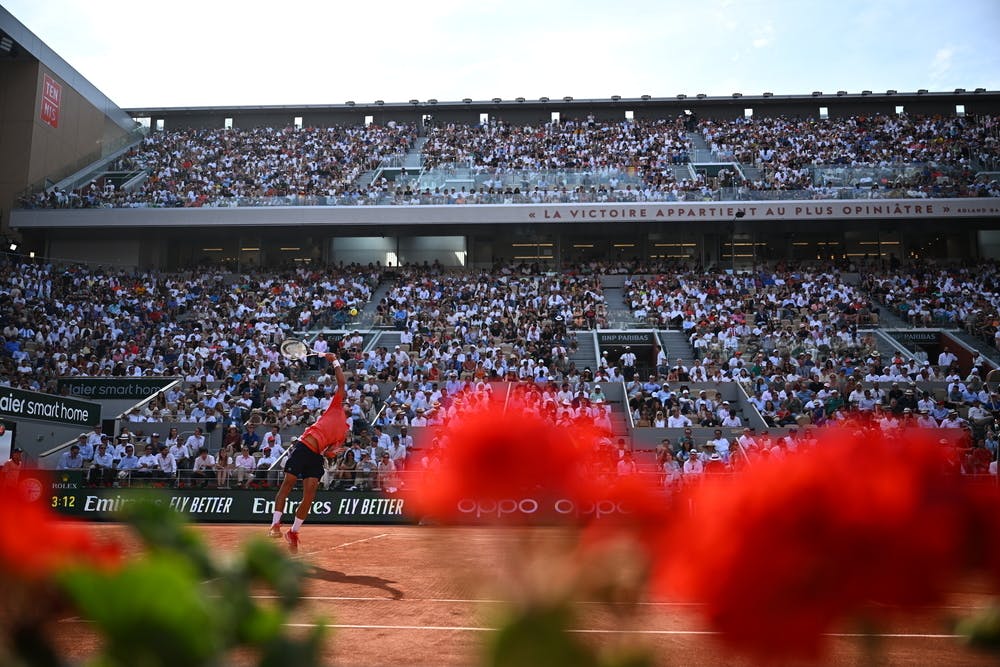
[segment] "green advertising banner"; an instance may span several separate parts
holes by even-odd
[[[190,489],[157,489],[143,490],[104,488],[82,488],[77,479],[67,480],[57,477],[51,485],[51,492],[45,501],[60,513],[73,517],[90,520],[114,520],[116,512],[139,497],[152,498],[155,502],[166,504],[195,522],[270,523],[274,509],[274,491]],[[412,519],[404,514],[405,498],[370,492],[333,492],[319,491],[313,503],[309,517],[309,523],[346,524],[400,524],[413,523]],[[285,510],[286,515],[293,513],[301,502],[294,493],[288,500]]]
[[[91,427],[101,422],[101,404],[76,399],[9,387],[5,387],[0,390],[0,414],[15,418],[24,418],[80,426]]]
[[[58,388],[61,393],[67,393],[71,396],[93,400],[108,399],[130,399],[141,400],[154,394],[178,379],[173,377],[120,377],[108,378],[86,377],[72,377],[58,379]]]
[[[81,471],[57,471],[47,482],[44,475],[22,479],[22,485],[29,486],[28,494],[67,516],[93,521],[114,520],[117,512],[140,497],[164,504],[184,514],[193,522],[241,523],[267,523],[272,519],[275,491],[192,489],[128,489],[87,487]],[[458,501],[453,522],[472,525],[514,522],[519,524],[556,525],[624,516],[632,512],[626,503],[613,499],[599,499],[582,504],[566,498],[532,494],[498,500],[463,499]],[[334,524],[417,524],[419,519],[406,514],[407,499],[404,494],[382,494],[375,492],[338,492],[321,490],[317,494],[309,515],[309,523]],[[293,513],[299,505],[301,496],[293,493],[285,510],[286,515]]]

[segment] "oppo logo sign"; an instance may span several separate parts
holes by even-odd
[[[528,516],[537,514],[543,509],[539,501],[533,498],[488,500],[483,502],[467,498],[459,501],[457,507],[459,512],[470,517],[478,518],[499,518],[515,516]],[[555,517],[591,517],[599,519],[603,517],[627,515],[631,513],[629,509],[611,500],[605,500],[579,505],[572,500],[563,498],[554,501],[550,510],[540,512],[544,516]]]
[[[477,501],[473,499],[464,499],[459,501],[458,506],[459,512],[480,518],[487,517],[501,517],[519,514],[529,515],[534,514],[539,510],[539,503],[531,498],[519,499],[502,499],[495,501]]]
[[[557,514],[564,516],[592,516],[599,519],[606,516],[617,516],[631,513],[620,504],[610,500],[603,500],[578,506],[571,500],[565,499],[561,499],[554,502],[554,509]]]

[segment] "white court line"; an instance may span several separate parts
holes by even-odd
[[[389,597],[373,596],[369,597],[359,596],[301,596],[302,600],[324,601],[365,602],[369,601],[386,602],[416,602],[433,603],[504,604],[516,602],[513,600],[491,599],[426,598],[418,598],[406,597],[398,599]],[[628,605],[665,606],[678,606],[683,607],[704,606],[704,603],[690,602],[632,602],[576,601],[575,604],[588,605]],[[261,594],[250,596],[254,599],[278,599],[282,596]]]
[[[369,602],[415,602],[434,603],[503,604],[516,602],[514,600],[492,599],[434,598],[420,598],[406,597],[399,599],[381,596],[301,596],[301,599],[314,601]],[[647,601],[635,602],[577,601],[573,604],[584,605],[604,605],[613,606],[622,605],[627,606],[632,605],[658,607],[703,607],[707,603],[691,602]],[[966,610],[977,611],[985,609],[985,605],[930,605],[926,609]],[[278,599],[282,596],[261,594],[250,596],[255,599]]]
[[[324,627],[334,629],[434,631],[471,632],[497,632],[499,628],[475,626],[441,626],[340,624],[306,623],[284,623],[283,627],[302,628],[311,628]],[[678,636],[714,636],[720,634],[716,631],[698,630],[657,630],[635,629],[573,629],[568,632],[580,634],[623,634]],[[873,634],[857,633],[823,633],[826,638],[891,638],[914,639],[960,639],[966,636],[958,634],[912,633],[877,633]],[[94,621],[73,617],[58,621],[62,623],[92,624]]]
[[[307,628],[324,627],[335,629],[439,631],[478,632],[497,632],[498,628],[474,626],[440,626],[335,624],[286,623],[287,627]],[[690,630],[598,629],[574,629],[569,632],[581,634],[630,634],[684,636],[712,636],[720,634],[714,631],[700,630]],[[837,638],[867,638],[948,639],[957,639],[965,636],[957,634],[895,633],[878,633],[874,634],[856,633],[824,633],[824,637]]]
[[[389,532],[352,541],[313,551],[302,554],[298,554],[292,557],[291,559],[302,558],[307,556],[343,548],[357,544],[390,536]]]

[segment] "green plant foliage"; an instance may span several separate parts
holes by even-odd
[[[598,667],[598,662],[593,652],[575,635],[570,632],[571,624],[576,620],[568,605],[560,604],[552,606],[528,608],[516,615],[500,629],[488,644],[488,664],[494,667]]]
[[[262,666],[288,664],[319,664],[325,628],[321,622],[301,639],[288,634],[288,615],[300,605],[303,586],[303,568],[272,543],[253,539],[225,563],[208,549],[196,531],[177,513],[146,498],[127,503],[123,517],[142,540],[146,553],[125,563],[121,569],[108,573],[76,569],[63,573],[59,582],[76,605],[82,618],[93,621],[102,638],[99,651],[90,664],[95,667],[191,667],[223,665],[233,649],[250,649]],[[263,588],[273,592],[275,599],[256,600],[252,595]]]
[[[223,648],[219,633],[219,615],[213,608],[213,601],[203,594],[195,569],[188,561],[175,555],[150,554],[147,558],[127,564],[116,573],[70,572],[63,576],[64,586],[76,603],[82,617],[93,621],[104,640],[104,664],[140,667],[183,664],[193,666],[210,664]]]
[[[1000,653],[1000,605],[995,604],[990,607],[979,612],[972,617],[961,620],[958,624],[957,629],[958,633],[964,635],[966,641],[969,645],[978,649],[990,651],[996,653]]]

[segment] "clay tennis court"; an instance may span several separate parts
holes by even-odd
[[[565,532],[546,528],[449,528],[422,526],[305,526],[298,558],[308,567],[307,601],[293,625],[305,628],[321,617],[330,625],[326,664],[346,666],[413,665],[478,665],[478,647],[495,625],[495,619],[512,597],[496,590],[491,573],[511,571],[512,562],[527,550],[541,553],[565,543]],[[674,602],[645,603],[633,615],[622,616],[603,603],[582,601],[578,631],[599,645],[629,644],[651,646],[663,665],[748,665],[752,663],[722,649],[697,614],[696,605]],[[948,616],[963,616],[987,606],[989,599],[972,588],[955,593],[944,608],[928,609],[925,614],[902,616],[882,631],[879,665],[994,665],[996,659],[966,650],[944,620]],[[266,532],[264,525],[204,525],[197,527],[215,550],[234,550],[245,539]],[[86,624],[74,619],[61,619],[54,634],[67,656],[83,657],[94,640]],[[830,650],[821,665],[864,665],[860,641],[851,627],[831,637]],[[122,527],[104,524],[98,531],[121,534]]]

